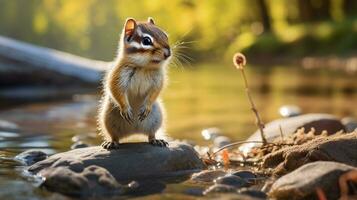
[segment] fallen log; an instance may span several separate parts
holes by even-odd
[[[52,49],[38,46],[1,36],[0,37],[0,59],[12,62],[11,63],[10,67],[7,64],[7,68],[12,68],[14,67],[14,62],[16,67],[22,69],[23,67],[25,72],[29,67],[35,68],[37,70],[43,70],[58,74],[65,77],[70,77],[80,81],[97,84],[101,80],[103,71],[110,63],[102,61],[94,60],[89,59],[67,53]]]

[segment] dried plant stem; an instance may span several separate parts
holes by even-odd
[[[223,150],[231,147],[247,143],[264,143],[261,141],[240,141],[232,143],[231,143],[222,147],[218,149],[214,152],[211,154],[210,155],[207,151],[207,155],[211,158],[218,153]],[[287,145],[293,145],[295,144],[283,143],[279,144],[273,143],[266,143],[266,145],[278,146]]]
[[[259,114],[254,103],[252,99],[248,85],[248,82],[246,77],[245,74],[243,66],[239,68],[241,72],[242,76],[244,80],[245,86],[245,90],[248,97],[249,103],[250,101],[251,109],[254,113],[256,118],[256,125],[258,126],[260,133],[263,145],[263,146],[267,144],[267,141],[264,134],[264,124],[261,119]]]
[[[280,135],[282,144],[284,141],[284,137],[283,134],[284,136],[281,125],[279,125]]]

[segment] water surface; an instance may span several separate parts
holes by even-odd
[[[100,143],[100,139],[96,137],[96,128],[95,117],[99,98],[96,93],[85,95],[74,95],[72,100],[46,103],[36,103],[24,105],[0,111],[0,120],[5,120],[16,124],[19,130],[13,129],[0,129],[0,199],[62,199],[66,197],[36,188],[32,181],[28,181],[21,176],[23,166],[11,159],[17,154],[28,149],[39,149],[51,154],[68,150],[74,141],[81,140],[87,143],[95,145]],[[242,78],[239,72],[229,65],[221,64],[203,64],[184,68],[172,68],[169,72],[170,81],[162,96],[167,112],[167,133],[174,138],[190,140],[201,145],[210,144],[203,140],[200,131],[208,127],[219,127],[224,134],[235,140],[241,140],[246,138],[255,131],[254,118],[244,91]],[[313,112],[321,112],[334,114],[340,117],[349,116],[357,117],[357,82],[356,75],[347,74],[339,71],[323,70],[304,70],[298,67],[290,66],[276,66],[272,67],[260,66],[248,66],[246,72],[251,89],[253,97],[264,121],[267,122],[279,117],[278,109],[281,105],[288,104],[298,105],[304,113]],[[164,192],[165,197],[187,198],[185,191],[192,186],[186,183],[168,185]],[[149,199],[153,198],[158,199],[161,195],[152,195],[144,198]]]

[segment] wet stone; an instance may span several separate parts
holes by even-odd
[[[29,167],[28,171],[35,174],[42,174],[42,170],[52,170],[63,166],[75,170],[83,168],[92,165],[96,165],[106,169],[111,174],[119,181],[128,181],[153,178],[187,176],[204,168],[204,165],[197,154],[191,146],[181,143],[170,142],[169,147],[156,147],[146,143],[123,143],[119,149],[111,150],[107,150],[99,146],[89,147],[76,149],[65,152],[52,155],[52,156]]]
[[[233,175],[225,175],[227,176],[220,177],[214,180],[215,183],[217,184],[221,184],[228,185],[233,187],[238,188],[244,187],[248,185],[248,182],[241,178],[237,176]]]
[[[89,147],[89,145],[81,141],[77,141],[79,142],[75,142],[71,147],[71,149],[75,149]]]
[[[222,135],[222,131],[218,128],[214,127],[210,128],[208,128],[201,131],[201,134],[205,140],[213,140],[217,137],[221,135]]]
[[[352,132],[357,129],[357,119],[356,119],[352,117],[346,117],[341,120],[341,121],[344,126],[345,126],[346,130],[347,133]]]
[[[231,174],[239,177],[249,182],[250,181],[251,181],[255,180],[257,176],[256,175],[256,174],[250,171],[246,170],[242,170],[238,171]]]
[[[35,163],[43,160],[47,158],[48,156],[47,154],[42,151],[36,150],[28,150],[19,154],[14,158],[15,160],[20,162],[26,165],[31,165]]]
[[[59,192],[71,196],[80,197],[103,196],[119,195],[124,193],[124,189],[109,172],[105,169],[95,165],[91,165],[86,168],[81,172],[77,173],[68,168],[64,167],[59,167],[52,170],[45,170],[41,173],[46,178],[43,184],[44,187],[51,191]]]
[[[217,178],[226,175],[226,172],[222,170],[205,170],[198,173],[193,174],[191,178],[192,181],[203,182],[212,182]]]
[[[215,138],[213,142],[215,147],[220,148],[231,143],[231,139],[225,136],[219,136]]]
[[[259,190],[252,189],[248,188],[243,188],[239,190],[238,193],[244,195],[251,197],[257,198],[260,199],[265,199],[267,198],[267,194]]]
[[[232,186],[228,185],[220,184],[215,184],[206,189],[203,193],[205,195],[215,193],[236,193],[236,188]]]

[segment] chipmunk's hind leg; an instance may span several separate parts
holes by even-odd
[[[154,146],[166,147],[168,146],[168,142],[164,140],[160,139],[149,139],[149,143]]]
[[[115,141],[105,141],[100,145],[105,149],[110,150],[114,149],[118,149],[120,145],[120,143]]]

